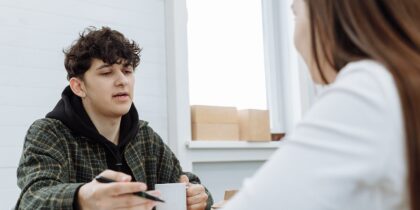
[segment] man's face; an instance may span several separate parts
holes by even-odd
[[[128,112],[133,102],[133,89],[135,81],[133,67],[131,66],[124,66],[124,64],[116,64],[110,65],[99,59],[92,59],[91,66],[85,73],[83,79],[83,84],[86,96],[82,97],[83,103],[87,112],[106,117],[120,117]]]

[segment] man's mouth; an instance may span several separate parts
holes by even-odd
[[[128,93],[124,92],[119,92],[121,93],[117,93],[112,96],[114,97],[127,97],[130,95]]]

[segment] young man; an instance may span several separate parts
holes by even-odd
[[[145,121],[140,121],[133,102],[134,72],[140,61],[139,55],[141,50],[136,43],[125,38],[123,34],[104,26],[100,29],[91,28],[82,33],[79,38],[65,53],[65,67],[68,74],[69,86],[64,89],[61,99],[53,110],[43,119],[35,121],[29,129],[25,139],[23,152],[17,172],[18,184],[22,191],[15,209],[150,209],[156,206],[154,202],[132,195],[138,191],[153,190],[156,183],[186,182],[188,185],[186,202],[189,210],[198,210],[209,209],[213,201],[210,194],[201,184],[197,176],[182,172],[179,162],[169,148]],[[116,183],[100,183],[93,179],[98,175],[116,180]],[[150,191],[150,194],[159,195],[157,191]]]

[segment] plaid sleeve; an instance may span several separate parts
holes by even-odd
[[[155,137],[157,141],[157,142],[161,142],[160,163],[160,167],[159,174],[162,178],[162,175],[167,176],[168,176],[169,181],[166,182],[178,182],[179,179],[182,174],[184,174],[188,176],[190,183],[197,184],[201,184],[199,177],[194,174],[190,172],[183,172],[181,167],[179,161],[167,145],[163,143],[162,139],[159,135],[155,133]],[[206,210],[210,210],[212,205],[213,205],[213,199],[211,194],[207,188],[205,188],[205,190],[208,196]]]
[[[69,183],[69,163],[66,151],[68,146],[56,133],[58,133],[57,129],[48,119],[43,119],[37,121],[30,127],[26,136],[23,151],[17,171],[17,175],[18,185],[21,189],[21,193],[15,209],[73,209],[73,202],[76,190],[83,183]]]
[[[171,183],[178,182],[179,177],[182,173],[182,169],[180,165],[179,161],[167,145],[163,142],[161,138],[157,133],[153,132],[154,134],[154,142],[156,142],[156,145],[158,153],[157,155],[158,157],[158,182],[156,183]]]

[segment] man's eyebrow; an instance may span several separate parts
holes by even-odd
[[[110,64],[103,64],[96,69],[97,70],[98,70],[111,66]]]

